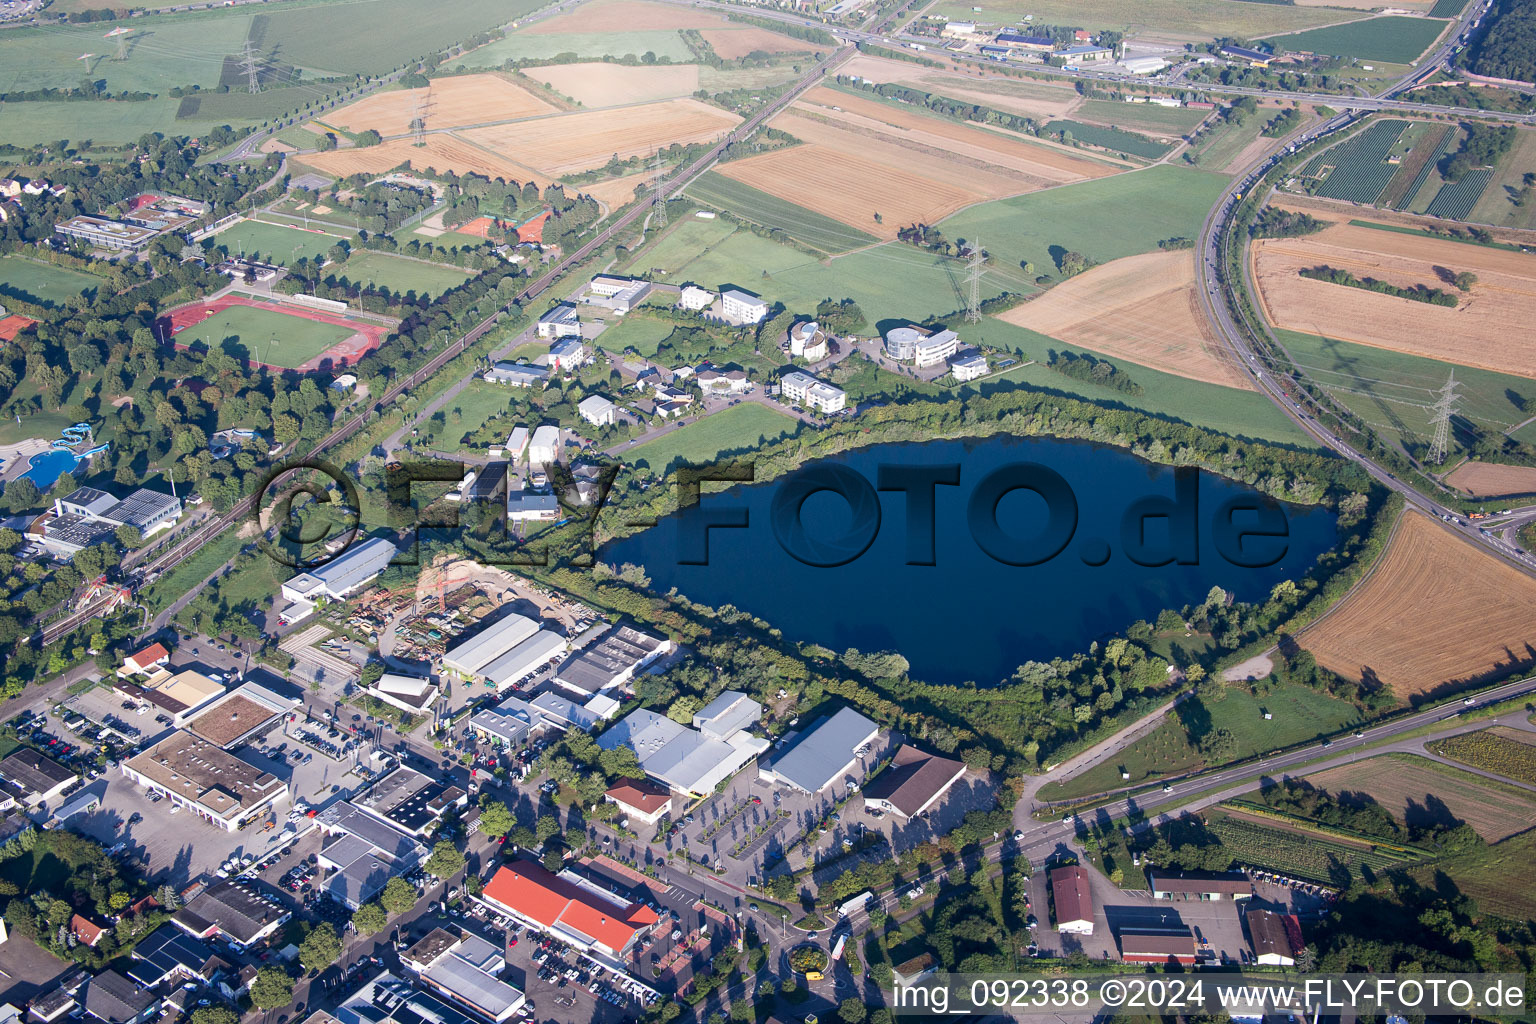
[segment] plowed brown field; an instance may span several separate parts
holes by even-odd
[[[1247,378],[1222,356],[1199,309],[1194,274],[1194,253],[1157,251],[1119,259],[1076,276],[1055,287],[1042,296],[1002,313],[999,318],[1069,344],[1078,344],[1104,354],[1191,379],[1251,390]]]
[[[1528,329],[1536,315],[1536,259],[1528,254],[1338,223],[1312,236],[1256,241],[1251,253],[1261,301],[1271,322],[1278,326],[1385,349],[1507,373],[1536,377],[1536,338]],[[1421,284],[1445,288],[1438,270],[1471,271],[1480,277],[1469,293],[1459,293],[1458,307],[1444,307],[1300,277],[1299,270],[1323,264],[1399,285]]]
[[[1536,580],[1482,552],[1426,514],[1406,512],[1376,569],[1341,604],[1297,638],[1328,669],[1354,680],[1372,676],[1404,698],[1452,681],[1481,677],[1506,668],[1512,659],[1528,660],[1527,643],[1536,648]]]
[[[1440,804],[1454,817],[1468,824],[1489,843],[1536,826],[1536,798],[1521,799],[1504,790],[1481,785],[1478,776],[1445,767],[1432,767],[1432,762],[1412,755],[1395,755],[1372,758],[1307,776],[1306,781],[1333,794],[1363,793],[1400,820],[1415,825],[1447,822],[1434,808]]]
[[[558,176],[602,166],[615,154],[622,158],[650,154],[671,143],[713,142],[742,120],[735,115],[692,99],[681,99],[609,110],[583,111],[461,132],[463,137],[499,153],[516,154],[518,161],[535,167],[547,175]]]
[[[720,57],[731,60],[746,56],[755,51],[770,53],[799,52],[820,49],[831,49],[808,41],[796,39],[758,27],[703,29],[700,33]]]
[[[652,101],[689,96],[699,89],[699,69],[697,65],[638,66],[634,67],[603,62],[582,63],[529,68],[526,72],[530,77],[591,108]]]
[[[1458,467],[1445,478],[1447,483],[1462,490],[1473,497],[1488,497],[1536,493],[1536,468],[1530,467],[1477,462],[1469,460]]]
[[[428,125],[433,128],[448,128],[514,119],[552,112],[555,107],[496,74],[477,74],[436,79],[430,89],[431,107]],[[427,89],[411,89],[386,92],[364,98],[337,111],[329,119],[337,126],[352,133],[372,128],[385,136],[402,135],[410,131],[410,124]]]

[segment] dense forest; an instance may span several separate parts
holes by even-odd
[[[1482,38],[1468,50],[1467,67],[1476,74],[1529,82],[1536,81],[1536,0],[1499,0],[1487,17],[1492,19]]]

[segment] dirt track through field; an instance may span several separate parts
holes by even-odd
[[[420,102],[430,93],[431,106],[427,125],[432,128],[447,128],[527,117],[553,112],[555,107],[497,74],[488,73],[436,79],[430,88],[389,91],[366,97],[336,112],[330,119],[336,126],[353,133],[372,128],[385,136],[409,133]]]
[[[1536,493],[1536,467],[1519,466],[1480,462],[1469,460],[1458,467],[1445,478],[1445,482],[1475,497],[1487,497],[1530,494]]]
[[[1040,297],[1000,314],[1000,319],[1070,344],[1081,345],[1097,352],[1187,378],[1226,386],[1252,389],[1245,376],[1223,357],[1198,306],[1193,251],[1166,252],[1158,251],[1119,259],[1071,278]]]
[[[496,153],[515,154],[519,162],[525,163],[552,177],[604,166],[615,153],[621,158],[649,154],[672,143],[713,142],[741,121],[740,117],[689,98],[607,110],[581,111],[547,118],[463,131],[459,135]]]
[[[1433,689],[1442,683],[1478,678],[1506,670],[1513,660],[1523,663],[1536,658],[1536,580],[1484,553],[1424,513],[1406,512],[1377,567],[1342,603],[1299,637],[1299,644],[1330,670],[1351,679],[1375,678],[1402,699]]]
[[[1414,825],[1446,822],[1444,812],[1470,825],[1485,841],[1494,842],[1536,826],[1536,799],[1523,800],[1508,793],[1479,784],[1477,776],[1467,772],[1461,780],[1443,771],[1409,762],[1399,757],[1377,757],[1306,776],[1306,781],[1333,794],[1363,793],[1397,818]]]
[[[1536,316],[1536,257],[1517,252],[1338,223],[1314,235],[1257,241],[1250,252],[1265,314],[1277,326],[1404,353],[1528,377],[1536,377],[1536,339],[1528,329]],[[1422,285],[1444,289],[1458,295],[1457,307],[1445,307],[1300,277],[1299,270],[1324,265],[1401,286]],[[1443,281],[1443,276],[1469,270],[1480,278],[1467,293],[1459,292]]]

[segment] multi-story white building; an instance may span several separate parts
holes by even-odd
[[[582,418],[595,426],[610,426],[616,424],[616,407],[613,402],[601,395],[591,395],[581,401],[578,405],[578,411]]]
[[[829,346],[828,336],[816,321],[804,321],[791,327],[788,334],[790,356],[801,357],[812,363],[819,361],[827,357]]]
[[[708,309],[713,303],[715,299],[715,294],[705,289],[692,285],[682,287],[678,305],[683,309],[696,312]]]
[[[537,322],[536,333],[541,338],[581,337],[581,326],[576,308],[569,304],[563,303],[554,307],[541,316]]]
[[[985,355],[979,351],[974,349],[954,355],[949,362],[951,372],[958,382],[965,382],[973,380],[985,375],[989,368]]]
[[[623,315],[643,300],[652,287],[648,281],[599,274],[590,281],[586,294],[581,297],[583,302],[608,309],[618,315]]]
[[[799,371],[785,374],[780,380],[781,396],[790,402],[811,407],[827,414],[842,411],[846,406],[846,394],[842,390]]]
[[[559,338],[551,344],[548,364],[550,372],[565,372],[575,370],[591,362],[593,357],[579,335]]]
[[[767,315],[769,307],[768,303],[759,297],[737,289],[728,289],[722,292],[722,310],[726,319],[743,324],[753,324],[761,322]]]
[[[959,349],[960,339],[954,331],[946,329],[933,331],[917,326],[903,326],[891,330],[885,335],[884,344],[887,355],[894,360],[912,363],[918,368],[940,365]]]

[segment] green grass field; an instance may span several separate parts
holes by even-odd
[[[827,253],[838,253],[877,242],[876,237],[712,171],[688,185],[687,194],[700,201],[766,227],[777,228],[804,244]]]
[[[472,274],[457,267],[435,264],[383,253],[363,250],[356,252],[338,267],[327,267],[325,271],[357,281],[363,281],[401,293],[413,290],[420,294],[437,296],[469,279]]]
[[[1499,433],[1529,418],[1515,402],[1536,400],[1536,381],[1340,341],[1292,331],[1275,331],[1302,370],[1383,435],[1408,442],[1411,447],[1425,445],[1432,434],[1430,405],[1454,368],[1462,397],[1458,415],[1493,433]]]
[[[1381,60],[1405,64],[1416,60],[1446,28],[1446,21],[1395,16],[1386,16],[1357,21],[1283,36],[1272,41],[1287,49],[1346,57]]]
[[[353,331],[343,327],[248,306],[235,306],[227,309],[174,335],[173,340],[178,345],[204,349],[218,348],[228,339],[233,338],[239,344],[232,344],[228,350],[234,352],[243,349],[246,357],[261,363],[288,368],[296,368],[352,335]]]
[[[1512,879],[1528,876],[1530,864],[1536,859],[1536,831],[1527,831],[1490,846],[1476,849],[1413,872],[1417,881],[1425,885],[1437,884],[1437,875],[1449,876],[1461,893],[1474,899],[1480,909],[1516,921],[1525,921],[1536,917],[1536,891],[1526,885],[1511,884]]]
[[[623,462],[661,472],[677,460],[697,464],[712,460],[723,452],[755,448],[763,443],[794,433],[799,424],[794,418],[753,402],[744,402],[682,427],[664,436],[624,451],[620,457]]]
[[[1220,121],[1202,135],[1193,150],[1199,167],[1206,170],[1220,172],[1250,144],[1259,138],[1267,118],[1250,116],[1240,125],[1227,121]]]
[[[180,99],[158,99],[139,102],[104,101],[96,102],[10,102],[0,107],[0,136],[17,145],[27,145],[67,138],[75,147],[88,140],[96,145],[109,146],[135,141],[145,133],[158,131],[169,134],[200,134],[214,125],[202,120],[176,120]]]
[[[1536,168],[1536,131],[1529,129],[1518,130],[1518,142],[1498,163],[1494,177],[1477,201],[1469,218],[1472,222],[1527,229],[1536,227],[1536,203],[1527,202],[1524,207],[1516,206],[1513,200],[1523,186],[1523,175]]]
[[[551,58],[568,53],[580,58],[619,57],[629,54],[640,56],[648,51],[677,63],[691,62],[694,58],[676,30],[644,30],[626,33],[564,33],[542,34],[516,33],[447,62],[445,68],[499,68],[510,60]]]
[[[991,256],[995,275],[1028,280],[1019,268],[1022,260],[1033,263],[1035,274],[1056,273],[1052,246],[1073,250],[1099,262],[1153,250],[1159,240],[1176,236],[1195,238],[1205,215],[1219,195],[1227,180],[1218,174],[1171,166],[1158,166],[1075,185],[982,204],[954,215],[938,225],[949,239],[978,237]]]
[[[616,356],[621,356],[626,349],[632,348],[641,355],[648,357],[655,355],[660,343],[673,332],[675,325],[667,322],[641,317],[632,313],[603,332],[595,341],[596,346]]]
[[[61,306],[70,295],[93,294],[102,283],[101,279],[91,274],[38,262],[17,256],[2,256],[0,260],[0,299],[9,294],[28,301],[51,306]]]
[[[1282,685],[1262,697],[1253,696],[1243,684],[1230,684],[1222,699],[1207,703],[1197,700],[1189,701],[1154,730],[1116,755],[1061,784],[1052,783],[1042,790],[1042,798],[1053,800],[1070,799],[1155,780],[1202,766],[1203,760],[1190,738],[1219,729],[1229,730],[1237,740],[1237,758],[1274,750],[1333,733],[1363,720],[1356,706],[1299,685]],[[1122,768],[1131,776],[1128,781],[1121,779]],[[1274,717],[1266,721],[1262,715],[1267,711]]]
[[[1238,2],[1234,0],[1102,0],[1088,5],[1071,0],[980,0],[979,4],[958,0],[947,0],[927,10],[927,15],[1005,25],[1019,21],[1025,14],[1032,14],[1037,23],[1080,26],[1091,30],[1108,29],[1162,39],[1198,39],[1204,41],[1223,36],[1246,37],[1332,24],[1358,16],[1358,12],[1280,4]]]
[[[435,418],[430,418],[422,429],[422,442],[451,455],[459,450],[463,436],[479,430],[491,417],[507,412],[511,404],[511,389],[478,379],[467,382],[463,390],[446,404],[441,425]]]
[[[1133,132],[1129,132],[1116,128],[1070,120],[1053,120],[1041,126],[1041,134],[1046,135],[1063,134],[1064,141],[1068,133],[1073,140],[1117,153],[1153,160],[1160,158],[1170,150],[1170,145]]]
[[[226,249],[230,254],[259,254],[263,259],[285,265],[305,256],[312,259],[325,253],[339,241],[347,240],[338,235],[263,222],[246,220],[220,232],[204,242],[206,247]]]
[[[1089,100],[1073,112],[1073,116],[1081,120],[1120,127],[1130,130],[1176,135],[1182,135],[1201,123],[1212,111],[1186,107],[1171,108],[1147,103],[1131,103],[1102,100]]]

